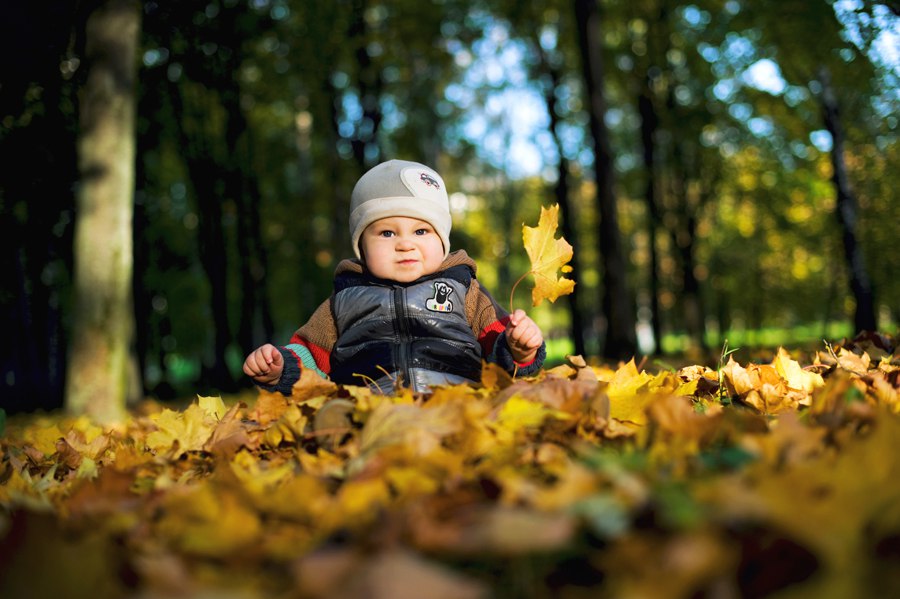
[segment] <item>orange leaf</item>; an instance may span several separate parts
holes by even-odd
[[[533,305],[538,306],[542,300],[547,299],[553,302],[560,296],[570,294],[573,290],[575,282],[570,279],[559,277],[557,271],[567,272],[571,270],[567,265],[573,255],[573,247],[563,238],[555,239],[558,223],[558,205],[553,205],[549,209],[542,207],[538,227],[523,226],[523,241],[532,266],[529,273],[534,275],[535,286],[532,292]]]

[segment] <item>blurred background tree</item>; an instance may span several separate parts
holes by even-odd
[[[348,255],[347,208],[353,183],[367,168],[391,156],[421,161],[438,168],[450,187],[454,224],[451,243],[479,260],[479,277],[497,298],[504,298],[527,262],[519,241],[522,223],[535,224],[540,205],[561,204],[563,234],[575,245],[576,295],[534,312],[550,343],[551,363],[574,351],[599,360],[686,352],[691,360],[713,360],[724,339],[732,346],[811,342],[853,334],[863,328],[895,329],[900,318],[900,254],[893,251],[900,221],[898,133],[900,19],[896,3],[871,1],[599,0],[588,2],[349,0],[209,0],[142,4],[136,107],[133,213],[134,356],[140,393],[163,398],[231,391],[246,386],[238,369],[245,353],[265,341],[284,342],[328,294],[334,265]],[[73,295],[76,267],[75,224],[84,214],[76,199],[86,182],[78,167],[80,93],[88,83],[86,22],[100,3],[49,0],[36,6],[13,2],[0,9],[0,211],[5,255],[0,305],[5,332],[0,351],[0,397],[8,411],[60,406],[81,320]]]
[[[139,43],[141,8],[136,0],[104,0],[95,5],[87,16],[85,27],[84,71],[86,76],[79,93],[79,130],[77,144],[79,180],[74,217],[72,341],[68,357],[65,403],[68,410],[77,414],[86,414],[101,422],[119,421],[124,415],[129,389],[138,400],[138,370],[133,364],[132,344],[135,328],[132,294],[133,253],[132,232],[136,145],[135,133],[137,54]]]

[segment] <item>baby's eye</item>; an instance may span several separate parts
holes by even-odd
[[[392,237],[394,234],[394,232],[390,230],[384,230],[379,233],[379,236],[383,237],[388,238]]]
[[[416,229],[415,234],[420,236],[429,234],[431,230],[424,228],[420,228],[422,229]]]

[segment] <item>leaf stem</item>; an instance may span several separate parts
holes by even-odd
[[[376,392],[384,396],[384,394],[377,382],[371,377],[364,374],[357,373],[353,373],[352,376],[361,378],[365,382],[367,387],[372,386],[374,387]]]
[[[513,311],[513,302],[514,294],[518,285],[533,271],[530,270],[522,275],[514,284],[510,292],[509,309],[510,315]]]
[[[727,398],[725,394],[724,385],[724,375],[725,359],[740,349],[740,348],[729,349],[727,339],[725,339],[719,360],[717,372],[718,374],[718,390],[717,388],[718,399],[724,404]]]

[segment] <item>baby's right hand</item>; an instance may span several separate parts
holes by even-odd
[[[252,352],[246,359],[243,365],[243,371],[256,382],[263,385],[276,385],[280,379],[283,370],[284,362],[281,352],[273,345],[269,344],[265,344]]]

